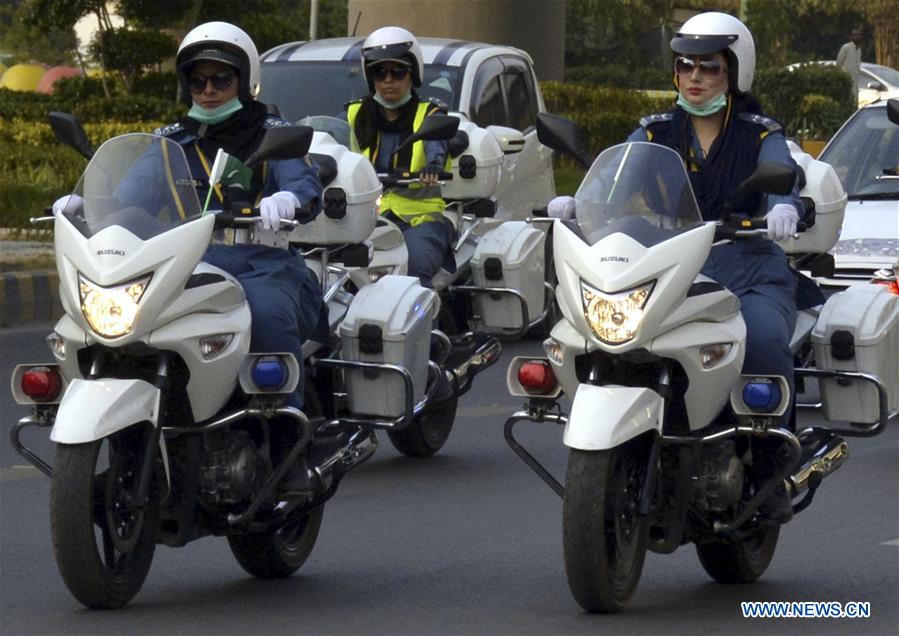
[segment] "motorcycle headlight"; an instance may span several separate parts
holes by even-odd
[[[653,289],[655,281],[629,290],[611,294],[595,289],[581,280],[581,290],[583,307],[585,318],[598,339],[608,344],[622,344],[634,338],[644,315],[643,309]]]
[[[79,274],[79,288],[82,311],[90,326],[99,335],[110,338],[124,335],[130,332],[139,309],[139,303],[150,281],[151,275],[124,284],[111,287],[100,287]]]

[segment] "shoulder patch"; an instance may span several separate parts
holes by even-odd
[[[167,137],[182,131],[183,130],[182,123],[176,122],[171,124],[157,128],[153,132],[154,135],[163,136]]]
[[[673,113],[668,112],[664,113],[651,114],[643,117],[639,120],[640,126],[645,128],[654,124],[671,121],[673,118]]]
[[[744,113],[746,112],[740,114],[740,119],[763,127],[770,133],[781,132],[783,129],[780,123],[774,119],[753,113]]]

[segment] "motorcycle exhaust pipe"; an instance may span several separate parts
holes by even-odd
[[[491,338],[474,352],[467,360],[453,369],[454,376],[459,379],[460,383],[464,384],[468,378],[469,370],[472,366],[478,371],[490,366],[498,359],[501,353],[502,349],[501,343],[497,340]]]
[[[841,437],[833,437],[787,479],[791,492],[791,496],[795,497],[804,493],[811,487],[816,488],[820,481],[839,468],[848,457],[848,445]]]
[[[371,457],[377,449],[378,445],[377,437],[366,431],[359,431],[365,435],[357,441],[352,439],[348,445],[327,458],[319,465],[312,469],[321,484],[328,484],[335,470],[341,470],[340,475],[344,474],[353,468],[359,465]]]

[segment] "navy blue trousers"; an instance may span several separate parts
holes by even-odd
[[[714,247],[701,272],[727,288],[739,298],[743,317],[747,327],[746,354],[742,370],[744,374],[780,375],[786,378],[792,395],[794,391],[794,359],[789,345],[796,323],[796,280],[788,265],[786,257],[781,249],[769,241],[761,239],[739,241]],[[789,409],[781,423],[786,426],[791,414]]]
[[[294,355],[300,366],[300,382],[295,393],[288,399],[287,404],[301,409],[304,383],[302,344],[320,328],[324,310],[321,288],[313,273],[307,268],[304,261],[292,250],[280,249],[256,245],[213,245],[207,250],[203,260],[230,273],[238,279],[243,287],[250,308],[252,319],[250,350],[255,353],[276,352],[288,352]]]
[[[453,228],[449,220],[431,221],[412,226],[391,215],[391,219],[398,224],[403,233],[408,253],[408,275],[418,277],[422,285],[428,288],[432,287],[432,278],[440,271],[441,267],[451,272],[455,271],[455,263],[452,252]]]

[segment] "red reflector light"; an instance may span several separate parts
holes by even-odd
[[[886,279],[882,280],[876,279],[871,282],[886,287],[891,294],[899,295],[899,281],[892,280]]]
[[[46,367],[36,367],[22,374],[21,387],[24,394],[31,399],[39,402],[52,401],[58,396],[62,385],[62,381],[57,370]]]
[[[527,392],[539,395],[544,395],[550,393],[555,389],[557,382],[553,371],[548,362],[540,360],[532,360],[522,364],[518,371],[518,381]]]

